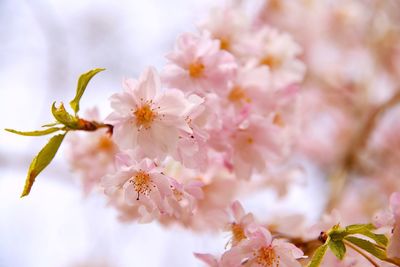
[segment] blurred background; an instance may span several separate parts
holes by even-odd
[[[62,101],[66,103],[74,96],[77,78],[80,74],[97,67],[103,67],[107,69],[92,80],[81,102],[81,110],[98,105],[103,117],[109,112],[108,97],[121,89],[121,82],[124,77],[135,77],[149,64],[160,69],[164,63],[164,55],[171,49],[176,38],[182,31],[195,31],[195,22],[204,17],[216,0],[151,0],[145,1],[123,0],[114,1],[94,0],[79,1],[43,0],[16,1],[12,0],[0,0],[0,99],[1,129],[10,128],[21,130],[33,130],[51,121],[50,108],[53,101]],[[62,148],[48,169],[43,172],[36,183],[32,194],[23,199],[19,198],[30,161],[46,142],[47,137],[22,137],[0,130],[0,267],[92,266],[202,266],[193,256],[191,252],[222,251],[228,239],[209,234],[196,235],[178,228],[165,230],[155,223],[149,225],[131,224],[122,224],[117,220],[115,211],[106,207],[105,199],[95,194],[85,197],[76,179],[69,169]],[[292,192],[292,203],[297,203],[300,192]],[[253,1],[254,7],[260,1]]]

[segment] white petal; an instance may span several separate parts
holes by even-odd
[[[190,103],[184,98],[184,94],[180,91],[175,89],[168,89],[164,94],[160,96],[156,103],[158,103],[156,105],[160,107],[157,111],[161,114],[177,116],[184,116],[186,111],[189,106],[190,108]]]
[[[114,129],[113,138],[121,149],[133,149],[136,147],[137,141],[137,136],[138,130],[136,126],[133,122],[127,121],[125,123],[115,126]]]
[[[155,69],[151,67],[148,67],[142,74],[139,79],[139,81],[136,88],[135,89],[135,96],[137,100],[141,102],[150,100],[154,99],[155,96],[160,87],[160,80],[158,75]]]

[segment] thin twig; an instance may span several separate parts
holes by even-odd
[[[373,266],[378,267],[380,267],[378,263],[377,263],[368,255],[362,250],[357,247],[351,243],[345,240],[343,240],[346,245],[351,248],[357,252],[370,262]]]

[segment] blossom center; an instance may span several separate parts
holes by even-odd
[[[175,188],[174,187],[172,191],[174,196],[177,201],[181,201],[183,198],[183,193],[177,189]]]
[[[274,124],[280,127],[284,127],[285,125],[284,121],[282,117],[279,113],[278,113],[274,115],[273,120],[273,124]]]
[[[104,136],[101,136],[98,142],[98,149],[105,152],[109,152],[113,151],[114,147],[114,144],[111,139],[107,136],[103,135]]]
[[[222,37],[218,38],[220,41],[220,49],[223,50],[229,51],[230,47],[231,47],[229,38],[225,37]]]
[[[247,102],[251,102],[251,99],[248,97],[247,96],[245,90],[238,86],[234,86],[236,87],[233,87],[228,96],[228,99],[233,102],[238,102],[242,100],[246,101]]]
[[[189,65],[189,72],[190,76],[194,78],[198,78],[202,76],[204,71],[205,67],[201,62],[197,61]]]
[[[269,1],[269,7],[273,10],[278,11],[282,9],[282,4],[281,0],[273,0]]]
[[[234,223],[231,224],[232,240],[232,245],[234,246],[240,242],[242,240],[246,238],[246,236],[244,232],[243,228],[240,224]]]
[[[256,261],[259,265],[267,267],[272,267],[274,263],[277,263],[277,266],[279,266],[279,257],[277,258],[273,249],[271,246],[267,246],[269,247],[264,247],[260,248],[257,252]]]
[[[263,65],[267,65],[270,69],[274,69],[278,68],[281,64],[282,62],[280,61],[282,60],[277,57],[270,55],[267,56],[261,59],[260,63]]]
[[[246,140],[247,143],[251,145],[252,144],[254,143],[254,139],[252,137],[248,137]]]
[[[140,194],[144,194],[146,195],[150,193],[151,189],[151,180],[150,176],[147,172],[141,171],[140,171],[136,173],[136,174],[130,182],[133,184],[134,188],[138,195],[137,198],[137,200],[139,200],[139,196]]]
[[[151,125],[156,116],[156,113],[151,108],[149,104],[144,104],[133,112],[136,118],[136,123],[138,126],[142,126],[146,128],[149,128]]]

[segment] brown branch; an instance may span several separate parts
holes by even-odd
[[[106,128],[108,129],[107,132],[110,136],[113,134],[113,125],[109,124],[101,123],[94,121],[88,121],[84,119],[79,119],[78,123],[78,127],[77,130],[90,131],[95,131],[101,128]]]
[[[369,117],[367,119],[365,123],[362,127],[359,132],[355,137],[352,144],[354,144],[350,148],[344,160],[343,165],[344,169],[352,170],[357,163],[358,159],[358,155],[365,147],[380,119],[383,114],[395,106],[400,102],[400,90],[395,94],[387,101],[380,106],[373,110]]]
[[[358,156],[365,148],[380,119],[384,113],[400,103],[400,90],[398,90],[390,99],[381,105],[374,109],[368,117],[365,122],[360,128],[354,136],[350,146],[345,155],[341,164],[339,168],[330,175],[331,187],[331,194],[326,207],[326,211],[331,211],[337,204],[340,199],[347,182],[347,178],[349,173],[354,170],[358,163]]]

